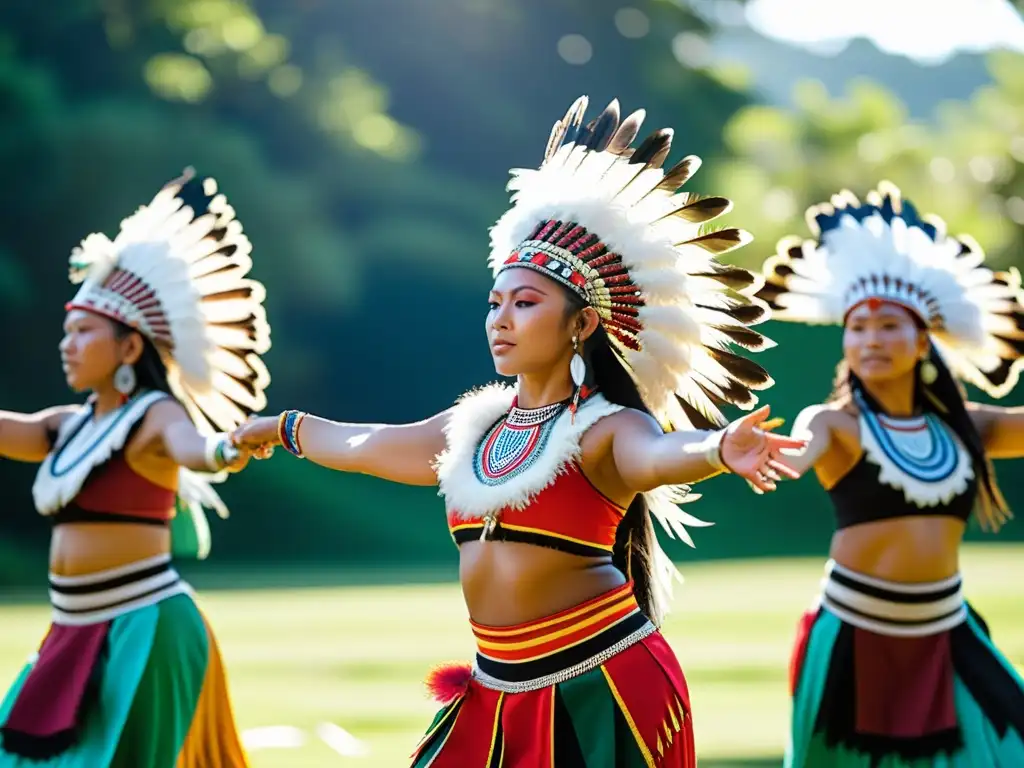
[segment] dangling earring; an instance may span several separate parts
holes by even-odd
[[[571,359],[570,366],[570,374],[575,387],[575,390],[572,402],[570,406],[571,420],[573,424],[586,375],[586,364],[579,352],[579,341],[578,336],[574,335],[572,339],[574,353]]]
[[[920,378],[925,385],[930,385],[934,384],[938,377],[938,370],[929,357],[924,357],[920,365]]]
[[[113,382],[114,388],[121,394],[122,403],[126,401],[128,397],[135,389],[137,385],[137,378],[133,366],[127,363],[122,363],[115,371]]]

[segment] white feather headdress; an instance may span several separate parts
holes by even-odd
[[[104,314],[133,328],[151,340],[165,362],[172,391],[184,405],[201,432],[229,431],[266,406],[265,390],[271,378],[260,356],[270,348],[270,329],[263,304],[265,287],[247,276],[252,266],[251,245],[224,194],[218,194],[214,179],[196,177],[189,168],[182,177],[166,185],[151,201],[121,223],[120,231],[113,241],[101,234],[88,235],[70,257],[70,280],[82,286],[67,306]]]
[[[810,207],[805,217],[815,239],[786,238],[779,242],[777,254],[765,263],[766,284],[758,294],[771,305],[775,319],[817,324],[842,324],[851,309],[870,299],[899,303],[916,314],[927,326],[933,341],[955,374],[996,398],[1005,395],[1016,385],[1024,358],[1024,294],[1019,271],[995,272],[983,266],[984,255],[979,245],[967,236],[948,236],[943,220],[931,215],[922,216],[892,183],[881,182],[863,204],[846,189],[831,198],[831,202]]]
[[[90,234],[70,257],[70,280],[82,286],[66,307],[99,313],[132,327],[152,342],[165,364],[172,393],[185,407],[201,434],[232,430],[252,414],[265,408],[270,375],[260,356],[270,348],[270,330],[264,306],[265,286],[247,277],[252,267],[251,246],[232,208],[211,177],[197,177],[190,168],[182,176],[166,185],[151,202],[123,221],[114,241],[101,234]],[[201,507],[209,507],[225,518],[228,510],[210,484],[224,479],[224,474],[203,475],[180,469],[179,514],[192,526],[196,555],[203,559],[210,549],[210,531]]]
[[[729,403],[750,410],[758,401],[753,391],[768,388],[773,381],[761,367],[731,351],[732,344],[757,352],[774,344],[749,327],[766,319],[769,309],[751,294],[761,286],[760,278],[745,270],[719,263],[716,256],[749,242],[749,234],[733,228],[704,233],[700,226],[731,209],[730,201],[721,197],[702,198],[678,190],[699,168],[700,158],[688,156],[667,171],[662,167],[671,147],[672,129],[659,129],[633,148],[645,114],[641,109],[622,120],[615,100],[593,122],[582,124],[588,100],[582,96],[554,126],[539,169],[512,169],[512,205],[491,230],[490,265],[495,275],[506,268],[530,267],[564,284],[596,310],[615,351],[637,384],[645,403],[666,429],[719,426],[726,421],[719,407]]]

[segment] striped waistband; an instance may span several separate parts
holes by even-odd
[[[49,574],[49,591],[54,623],[73,626],[87,625],[110,620],[140,608],[155,604],[169,597],[191,591],[172,566],[170,554],[162,554],[117,567],[80,576],[64,576]]]
[[[842,620],[854,626],[883,635],[909,637],[927,636],[947,631],[967,620],[967,610],[962,591],[962,579],[959,573],[941,581],[922,583],[900,583],[879,579],[853,571],[830,560],[826,567],[821,605]]]
[[[563,612],[524,624],[508,627],[488,627],[471,622],[478,648],[473,676],[485,687],[510,693],[516,693],[548,687],[596,668],[608,659],[654,632],[656,628],[638,607],[631,582]]]

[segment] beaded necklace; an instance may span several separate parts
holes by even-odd
[[[568,402],[555,403],[532,409],[525,409],[518,407],[516,398],[507,414],[500,419],[486,434],[474,453],[473,468],[477,479],[484,485],[495,486],[505,483],[527,471],[543,453],[553,428],[558,418],[567,408]],[[481,540],[485,539],[494,529],[497,523],[498,511],[494,510],[485,516],[485,524],[481,534]]]

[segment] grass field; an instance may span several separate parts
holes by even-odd
[[[421,680],[426,669],[441,661],[471,658],[472,646],[459,591],[455,584],[202,591],[203,581],[197,578],[201,604],[216,628],[229,671],[237,715],[242,729],[290,725],[310,733],[302,747],[256,749],[252,754],[254,768],[310,768],[335,765],[400,766],[431,718],[435,707],[424,695]],[[687,582],[681,586],[664,632],[680,658],[691,685],[699,754],[703,768],[778,765],[787,729],[786,671],[794,624],[817,590],[822,564],[821,560],[791,560],[717,562],[683,567]],[[988,619],[996,642],[1019,668],[1024,664],[1024,546],[968,547],[962,565],[972,603]],[[47,608],[42,605],[0,605],[0,685],[10,681],[47,626]],[[321,722],[336,723],[370,748],[364,757],[343,757],[312,733]]]

